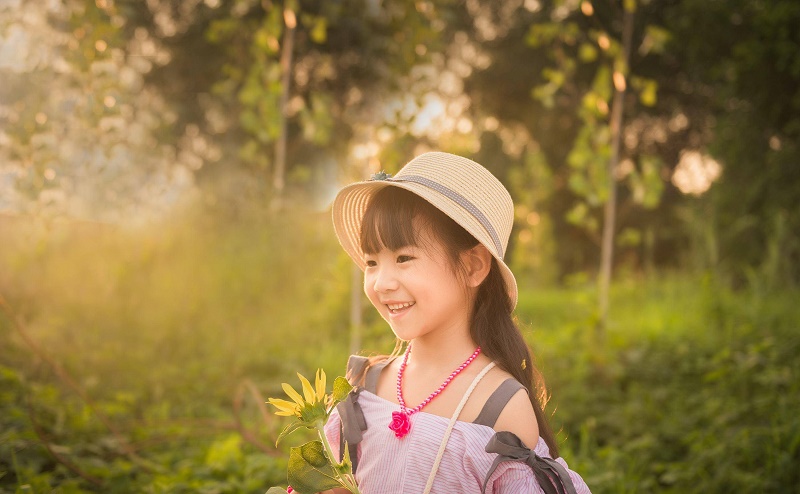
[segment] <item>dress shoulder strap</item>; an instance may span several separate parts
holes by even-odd
[[[367,372],[364,385],[364,389],[376,395],[378,381],[381,373],[384,368],[397,357],[390,357],[369,367]]]
[[[388,358],[369,367],[369,358],[361,356],[354,355],[349,358],[347,366],[347,375],[354,387],[345,400],[336,405],[341,418],[340,441],[339,447],[340,455],[339,461],[343,460],[345,441],[348,447],[353,473],[357,471],[358,463],[357,447],[363,438],[363,433],[368,427],[362,410],[358,402],[358,394],[364,389],[374,394],[376,391],[378,379],[383,368],[395,358]],[[366,369],[364,385],[360,387],[360,382],[356,382],[356,376],[362,375]]]
[[[526,388],[514,378],[508,378],[500,384],[488,399],[473,423],[490,427],[494,427],[496,421],[510,399],[521,389]]]
[[[359,383],[354,382],[355,376],[359,376],[363,374],[365,369],[369,363],[369,358],[367,357],[356,355],[351,355],[348,360],[347,365],[346,375],[351,385],[355,386]]]

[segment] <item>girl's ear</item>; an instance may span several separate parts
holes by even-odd
[[[462,254],[467,277],[467,282],[468,286],[474,288],[479,286],[487,276],[491,268],[492,255],[484,245],[479,244],[474,247],[466,251]]]

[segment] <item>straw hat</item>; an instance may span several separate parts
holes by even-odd
[[[372,195],[385,187],[392,186],[406,189],[421,197],[446,214],[484,245],[498,262],[513,308],[517,301],[517,285],[513,274],[503,259],[512,227],[514,212],[512,199],[503,185],[483,166],[467,158],[442,152],[429,152],[415,158],[407,164],[393,177],[382,172],[375,175],[369,180],[348,185],[339,192],[333,202],[332,214],[335,232],[341,245],[363,271],[366,265],[360,246],[361,222]]]

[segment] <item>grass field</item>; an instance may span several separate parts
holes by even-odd
[[[336,245],[325,215],[310,221],[194,221],[146,231],[124,231],[96,226],[3,224],[0,251],[0,293],[7,305],[0,318],[0,492],[146,492],[263,493],[269,485],[285,483],[285,451],[272,447],[282,421],[261,409],[266,397],[280,395],[280,381],[294,381],[295,370],[308,375],[319,365],[335,376],[344,366],[348,346],[349,262]],[[576,282],[563,287],[522,289],[517,315],[553,395],[549,407],[568,463],[583,475],[595,493],[646,492],[800,492],[800,362],[800,292],[732,291],[710,274],[662,273],[646,278],[628,277],[613,284],[611,318],[603,334],[595,332],[594,285]],[[366,351],[389,352],[393,341],[384,323],[366,309],[364,344]]]

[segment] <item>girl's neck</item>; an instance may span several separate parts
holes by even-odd
[[[468,330],[461,332],[455,332],[432,334],[426,335],[412,340],[412,351],[409,357],[408,366],[417,368],[421,367],[434,370],[439,368],[451,371],[453,366],[459,364],[467,357],[474,352],[477,345],[473,342]]]

